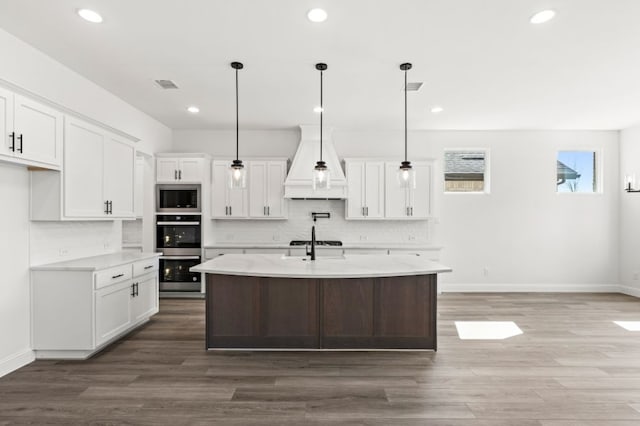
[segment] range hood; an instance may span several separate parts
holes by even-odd
[[[285,181],[285,198],[294,199],[347,199],[347,193],[346,178],[333,144],[331,128],[323,128],[323,159],[326,163],[330,173],[330,188],[313,190],[313,169],[320,156],[320,127],[316,125],[300,125],[301,138],[300,143],[293,159],[289,173]]]

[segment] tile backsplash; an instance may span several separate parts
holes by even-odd
[[[98,255],[120,251],[122,243],[122,221],[117,220],[101,222],[86,222],[82,221],[72,222],[32,222],[30,227],[31,265],[36,265],[63,261],[73,259]]]
[[[430,222],[424,221],[373,221],[345,220],[345,201],[335,200],[290,200],[288,204],[289,214],[289,220],[214,220],[210,234],[205,236],[205,244],[236,243],[264,243],[268,244],[283,243],[287,244],[291,240],[307,240],[311,238],[311,226],[314,225],[311,215],[312,212],[331,212],[331,219],[318,219],[316,223],[316,237],[320,240],[340,240],[346,243],[389,243],[430,244]]]

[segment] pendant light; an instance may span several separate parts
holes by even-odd
[[[327,69],[327,65],[324,63],[318,63],[314,66],[320,71],[320,159],[316,164],[313,171],[313,190],[322,189],[330,189],[330,172],[322,158],[323,128],[323,72]]]
[[[412,63],[404,63],[400,65],[400,69],[404,72],[404,143],[405,151],[404,161],[402,161],[397,174],[399,185],[404,188],[415,188],[416,184],[416,180],[415,171],[412,166],[410,161],[407,158],[407,71],[412,68]]]
[[[235,71],[235,84],[236,106],[236,159],[232,161],[229,170],[229,187],[233,189],[242,189],[246,187],[246,170],[241,160],[239,160],[239,117],[238,74],[238,70],[243,69],[243,64],[239,62],[232,62],[231,66]]]

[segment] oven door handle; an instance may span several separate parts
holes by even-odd
[[[198,221],[191,221],[179,222],[161,221],[156,224],[160,226],[167,225],[200,225],[200,222]]]
[[[160,256],[159,259],[170,260],[196,260],[200,259],[200,256]]]

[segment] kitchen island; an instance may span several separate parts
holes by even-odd
[[[234,254],[221,256],[191,268],[192,271],[206,273],[206,344],[208,349],[259,349],[437,349],[436,323],[437,305],[437,274],[452,269],[420,256],[406,255],[354,255],[321,257],[313,261],[305,257],[276,255]]]

